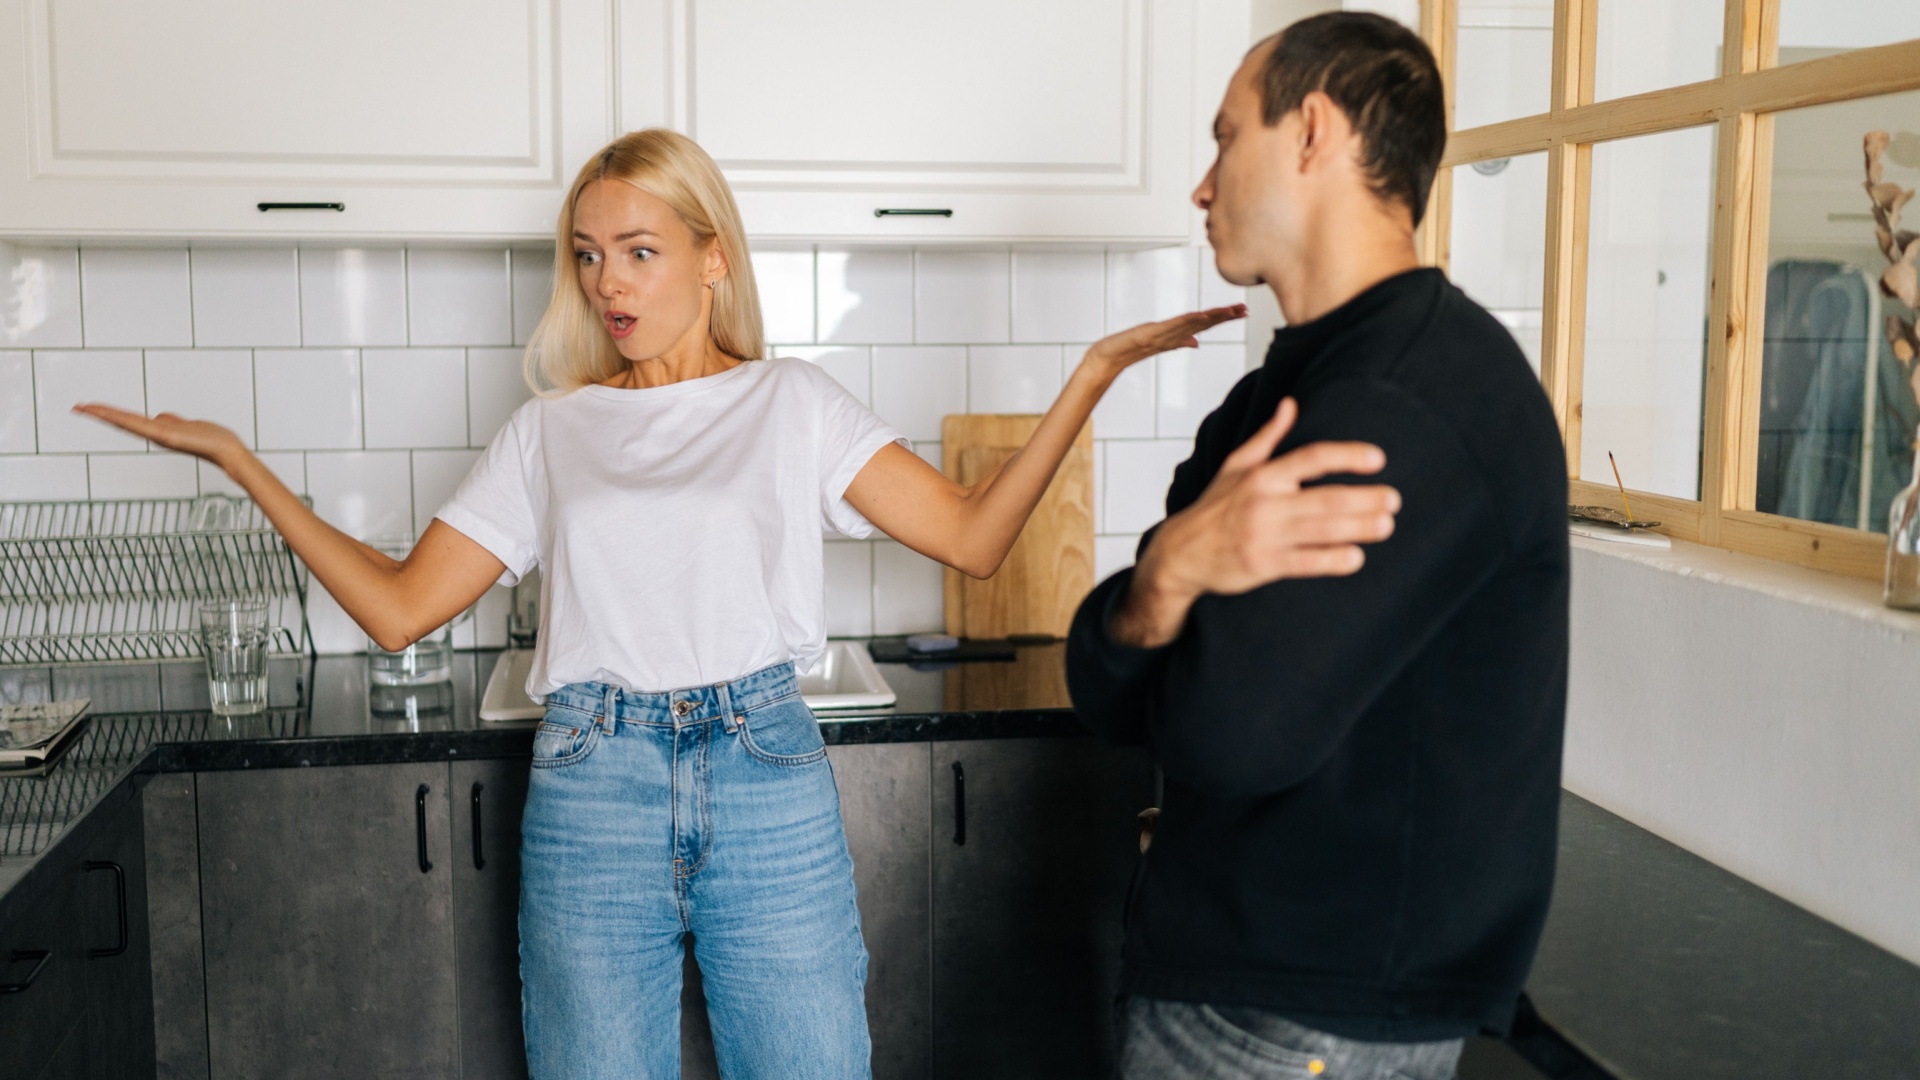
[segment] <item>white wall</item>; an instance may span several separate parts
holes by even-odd
[[[1914,962],[1920,962],[1920,617],[1881,608],[1876,585],[1681,544],[1668,556],[1596,541],[1576,541],[1573,569],[1572,663],[1564,781],[1568,789]]]
[[[221,473],[67,413],[83,399],[212,418],[234,427],[292,487],[311,496],[321,516],[362,539],[422,529],[526,392],[519,373],[521,347],[548,297],[551,256],[535,249],[117,248],[17,249],[0,269],[0,500],[186,496],[232,489]],[[1213,273],[1210,251],[1190,246],[1143,251],[882,250],[774,249],[755,254],[772,351],[817,361],[938,464],[940,418],[947,413],[1044,411],[1089,341],[1138,322],[1244,298]],[[1143,363],[1117,383],[1095,417],[1097,560],[1101,575],[1130,563],[1138,534],[1157,519],[1172,468],[1188,454],[1194,428],[1248,365],[1240,323],[1211,330],[1202,347]],[[943,623],[939,567],[890,541],[832,541],[828,552],[829,632],[847,636],[935,629]],[[311,617],[322,652],[358,651],[365,640],[328,596],[316,595]],[[495,589],[460,643],[503,641],[504,598]]]

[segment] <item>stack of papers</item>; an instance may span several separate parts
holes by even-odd
[[[63,748],[79,730],[90,705],[89,698],[35,704],[0,706],[0,770],[28,770],[42,767]]]

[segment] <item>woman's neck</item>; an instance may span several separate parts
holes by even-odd
[[[624,389],[654,388],[721,373],[735,367],[742,361],[723,352],[706,336],[695,348],[673,349],[657,357],[640,360],[628,360],[624,370],[602,384]]]

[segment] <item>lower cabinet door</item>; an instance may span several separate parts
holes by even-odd
[[[60,873],[26,910],[0,925],[0,1080],[36,1080],[43,1076],[83,1078],[86,1066],[86,1041],[82,970],[85,961],[74,912],[79,882],[77,868]]]
[[[864,942],[869,954],[866,1001],[872,1045],[872,1064],[875,1080],[929,1077],[932,1027],[931,1006],[929,852],[930,831],[929,744],[923,743],[836,745],[829,748],[854,874]],[[697,964],[697,941],[683,969],[682,1022],[683,1077],[687,1080],[706,1080],[719,1077]]]
[[[458,969],[460,1077],[464,1080],[524,1080],[528,1076],[522,1025],[517,923],[520,875],[520,824],[527,797],[530,762],[525,759],[456,762],[450,766],[453,830],[450,856]]]
[[[447,764],[399,764],[200,773],[196,776],[210,1080],[267,1077],[295,1080],[376,1077],[444,1077],[457,1075],[457,1009],[452,880],[456,852],[451,852]]]
[[[154,1076],[156,1071],[154,1007],[149,933],[142,801],[136,794],[113,812],[112,820],[82,852],[79,887],[83,900],[80,909],[81,970],[88,1017],[86,1048],[89,1075],[99,1080]]]
[[[1153,804],[1154,768],[1146,754],[1087,738],[1068,737],[932,743],[933,1076],[939,1078],[1108,1078],[1114,1065],[1113,1000],[1116,992],[1125,893],[1138,859],[1137,812]]]

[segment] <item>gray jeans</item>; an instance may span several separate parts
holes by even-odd
[[[1184,1003],[1131,996],[1120,1009],[1121,1038],[1119,1072],[1120,1080],[1244,1080],[1453,1080],[1464,1040],[1417,1043],[1380,1043],[1351,1040],[1305,1027],[1263,1009]]]

